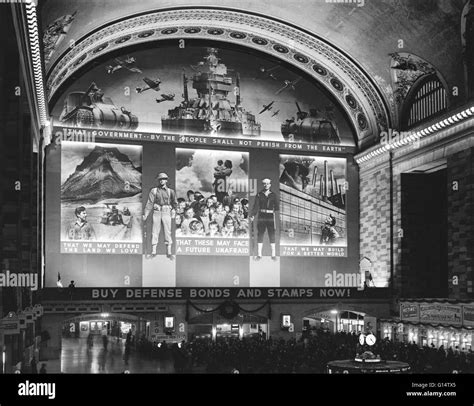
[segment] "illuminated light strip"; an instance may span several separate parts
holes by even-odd
[[[391,149],[396,149],[406,144],[411,141],[419,140],[424,137],[444,128],[449,127],[474,115],[474,106],[472,106],[459,113],[457,113],[430,126],[418,131],[407,138],[387,144],[381,146],[372,151],[368,152],[360,157],[356,158],[356,162],[359,164],[367,161]]]
[[[46,101],[44,91],[43,73],[41,59],[40,44],[38,30],[38,26],[36,8],[36,2],[31,1],[26,3],[26,11],[28,26],[28,32],[30,49],[30,53],[32,61],[33,74],[35,83],[36,98],[39,109],[40,126],[47,126],[49,122],[47,118]]]

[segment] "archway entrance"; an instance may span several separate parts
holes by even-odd
[[[365,313],[353,311],[347,311],[340,312],[338,319],[337,331],[342,331],[348,333],[353,333],[358,334],[362,332],[364,328],[364,319]]]
[[[97,313],[95,314],[89,314],[78,316],[68,319],[63,322],[62,333],[62,338],[87,338],[90,334],[94,336],[111,336],[120,339],[125,339],[127,334],[131,334],[132,338],[139,337],[143,334],[146,334],[149,327],[147,320],[133,315],[118,313]]]
[[[85,314],[63,320],[60,360],[59,365],[48,363],[48,367],[55,372],[68,373],[123,373],[127,370],[131,373],[169,373],[174,372],[173,360],[168,350],[175,341],[176,336],[168,336],[161,333],[162,327],[166,328],[166,318],[151,320],[135,315],[120,313],[105,313]],[[166,342],[166,346],[160,346],[152,341]],[[157,325],[160,325],[159,330],[156,334]],[[157,348],[163,349],[157,352]]]
[[[351,334],[359,334],[364,331],[370,330],[374,334],[376,334],[377,328],[377,319],[374,317],[364,312],[350,309],[338,310],[340,309],[329,309],[331,310],[326,310],[311,312],[307,315],[303,317],[303,333],[309,335],[315,334],[320,331],[334,333],[339,332],[343,332]]]
[[[196,316],[188,321],[188,328],[190,340],[202,338],[212,339],[214,341],[221,338],[231,338],[240,339],[256,337],[267,339],[269,335],[268,319],[262,315],[246,314],[240,313],[232,319],[227,319],[215,313],[209,313]]]

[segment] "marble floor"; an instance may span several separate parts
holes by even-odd
[[[124,353],[125,347],[124,340],[118,340],[114,337],[109,337],[109,341],[107,350],[104,349],[102,337],[96,336],[92,348],[88,348],[86,338],[63,338],[62,343],[61,360],[41,361],[38,365],[39,368],[44,362],[48,373],[74,373],[78,374],[123,373],[127,371],[130,373],[147,373],[160,374],[175,373],[172,358],[163,360],[147,359],[133,351],[131,353],[127,364],[124,360]]]

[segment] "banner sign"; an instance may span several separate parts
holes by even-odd
[[[473,327],[474,325],[474,306],[465,306],[467,305],[463,306],[463,325],[467,327]]]
[[[356,288],[294,288],[81,288],[67,289],[47,288],[43,289],[41,299],[43,303],[47,301],[84,300],[101,301],[106,300],[118,301],[123,300],[154,300],[159,299],[166,300],[231,299],[275,299],[279,300],[312,299],[354,299],[358,298],[371,299],[379,299],[388,297],[388,288],[377,288],[361,291]]]
[[[19,319],[15,317],[16,318],[6,318],[2,320],[0,320],[0,329],[3,333],[5,335],[10,335],[19,334],[20,330]]]
[[[355,153],[355,147],[351,146],[319,143],[286,142],[278,141],[267,141],[259,139],[231,138],[218,138],[210,136],[196,135],[171,134],[125,131],[122,130],[118,131],[103,129],[80,129],[76,128],[55,126],[53,131],[56,136],[55,139],[59,142],[68,140],[73,141],[94,142],[97,140],[120,140],[145,141],[178,144],[193,146],[222,146],[234,148],[255,148],[283,150],[302,152],[319,152],[331,154],[350,154]]]
[[[403,320],[410,320],[414,319],[418,320],[419,318],[419,309],[418,304],[406,303],[404,303],[400,305],[400,318]]]
[[[461,325],[462,320],[461,317],[462,314],[461,311],[462,310],[460,305],[441,304],[420,304],[420,322],[431,322],[440,323],[457,324]]]

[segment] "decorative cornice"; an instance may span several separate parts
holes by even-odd
[[[451,112],[450,115],[445,118],[439,119],[431,125],[412,130],[402,136],[391,142],[382,144],[380,143],[354,157],[356,162],[361,166],[380,156],[386,155],[387,152],[397,150],[407,145],[417,142],[423,142],[424,146],[438,140],[443,137],[449,136],[449,132],[447,130],[466,121],[474,118],[474,104],[473,106],[465,108],[458,112]],[[425,138],[431,135],[430,139]],[[432,136],[436,134],[436,139]]]
[[[359,140],[359,147],[364,147],[375,141],[378,134],[390,125],[390,115],[379,90],[369,76],[346,55],[320,38],[279,21],[242,12],[218,9],[190,8],[184,9],[159,11],[133,17],[108,25],[79,41],[58,59],[48,76],[46,88],[50,102],[58,90],[70,76],[95,59],[124,47],[154,41],[174,39],[206,39],[231,43],[254,49],[276,57],[302,70],[322,84],[338,101],[347,113],[357,132]]]
[[[11,2],[11,7],[13,20],[20,58],[20,65],[25,86],[24,93],[28,99],[28,103],[31,115],[32,132],[34,139],[33,149],[37,153],[40,143],[40,133],[48,124],[48,112],[44,90],[42,57],[38,33],[38,24],[36,10],[36,2],[31,0],[24,0],[26,1]]]
[[[28,29],[30,51],[35,87],[36,102],[38,106],[41,126],[45,126],[49,124],[44,90],[42,62],[41,57],[41,53],[38,32],[38,22],[36,10],[36,2],[28,2],[25,4]]]

